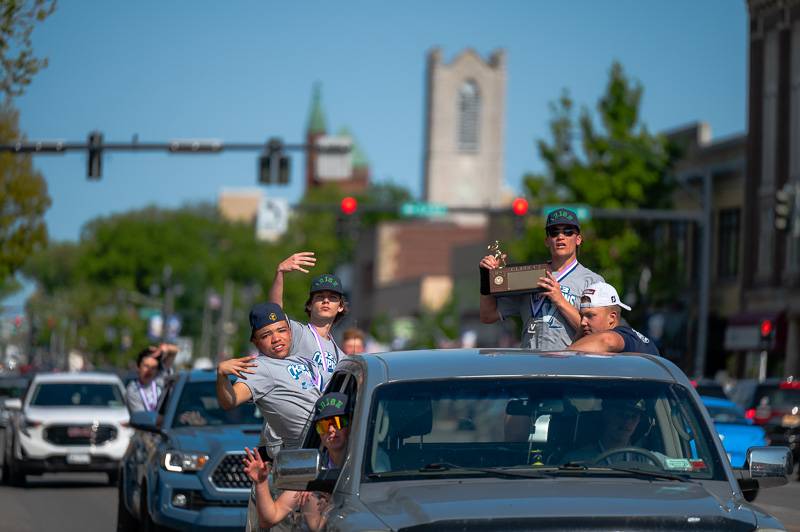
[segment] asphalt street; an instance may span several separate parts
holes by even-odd
[[[100,474],[47,474],[40,477],[30,477],[25,488],[0,487],[0,530],[4,532],[29,532],[47,530],[57,530],[61,532],[104,532],[116,530],[117,489],[107,485],[106,475]],[[800,483],[794,477],[787,486],[762,491],[755,503],[763,509],[779,518],[790,532],[800,532],[800,507],[796,504],[800,497]]]

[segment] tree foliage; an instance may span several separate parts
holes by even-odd
[[[0,0],[0,89],[7,101],[15,96],[21,95],[36,73],[47,65],[47,58],[38,59],[33,53],[31,37],[35,24],[43,21],[54,12],[56,5],[56,0]]]
[[[580,203],[599,208],[662,209],[671,207],[673,183],[669,177],[669,170],[677,155],[675,149],[663,136],[651,134],[641,120],[640,109],[643,90],[641,85],[627,78],[621,65],[615,62],[611,67],[605,92],[597,102],[597,122],[588,109],[583,108],[576,118],[573,102],[566,90],[551,107],[550,141],[540,140],[537,144],[539,153],[546,166],[545,173],[526,175],[524,182],[534,205],[557,202]],[[675,262],[666,257],[659,258],[654,241],[654,225],[629,221],[596,219],[582,224],[584,243],[580,252],[582,262],[602,275],[622,292],[632,294],[637,291],[644,265],[651,265],[659,272],[669,272],[668,278],[674,278]],[[512,250],[525,260],[540,259],[545,251],[541,244],[544,237],[541,224],[529,224],[526,241]],[[675,290],[681,287],[673,286],[664,289]]]
[[[42,175],[33,168],[31,157],[0,152],[0,287],[10,287],[14,285],[13,276],[31,254],[46,244],[47,232],[43,216],[51,202],[47,190],[47,185]],[[18,126],[18,112],[7,103],[0,106],[0,144],[21,138]]]

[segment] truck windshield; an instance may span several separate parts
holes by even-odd
[[[30,406],[45,407],[123,407],[124,405],[121,388],[111,383],[43,383],[38,385],[34,391],[30,402]]]
[[[722,464],[708,429],[690,395],[680,386],[658,382],[569,378],[498,379],[490,378],[389,383],[377,388],[372,408],[367,441],[365,471],[367,479],[378,481],[399,476],[416,476],[464,474],[468,468],[521,468],[555,472],[576,471],[600,474],[633,469],[689,478],[724,480]]]
[[[228,411],[222,409],[218,403],[214,381],[208,382],[188,382],[183,388],[176,410],[173,422],[173,427],[197,426],[242,425],[261,425],[263,420],[254,404],[247,403]]]

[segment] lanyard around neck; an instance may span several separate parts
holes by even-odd
[[[137,381],[137,385],[139,390],[140,395],[142,399],[145,410],[150,411],[154,411],[157,404],[157,390],[155,380],[150,382],[150,398],[148,398],[144,391],[143,387],[139,381]]]
[[[307,326],[314,336],[315,339],[318,346],[321,359],[322,369],[318,375],[315,371],[314,380],[315,384],[321,391],[322,379],[322,374],[328,373],[329,369],[326,353],[322,346],[322,341],[320,336],[314,327],[309,323]],[[338,347],[331,334],[330,339],[336,353],[338,353]],[[311,365],[314,365],[312,358]]]

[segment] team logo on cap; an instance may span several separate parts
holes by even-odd
[[[332,406],[336,408],[341,408],[345,405],[341,400],[334,398],[326,398],[321,401],[318,405],[318,411],[321,411],[329,406]]]
[[[277,315],[273,312],[269,314],[268,318],[272,321],[276,321],[277,319]]]

